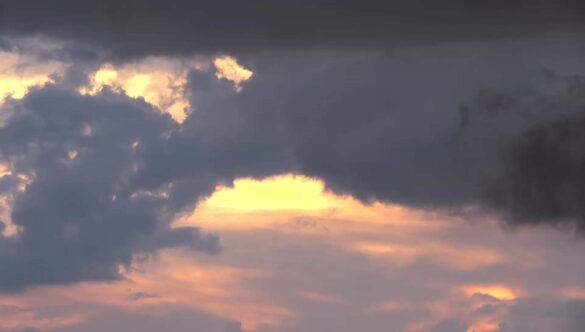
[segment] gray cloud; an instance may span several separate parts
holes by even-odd
[[[241,323],[239,322],[230,322],[226,324],[225,332],[241,332],[242,330]]]
[[[573,224],[581,233],[585,228],[585,211],[582,207],[585,201],[585,193],[582,188],[585,180],[584,165],[585,138],[583,134],[585,123],[583,108],[585,100],[582,95],[585,90],[582,76],[563,77],[546,72],[543,76],[547,87],[517,93],[488,95],[482,94],[476,99],[468,114],[470,123],[476,122],[473,128],[465,128],[465,139],[490,138],[498,148],[495,160],[502,159],[497,173],[485,184],[483,202],[498,212],[512,225],[529,224]]]
[[[579,231],[585,231],[585,167],[585,119],[582,115],[574,118],[560,120],[554,123],[536,127],[523,134],[518,143],[510,149],[504,162],[504,173],[494,181],[487,190],[486,196],[487,202],[496,209],[507,213],[509,222],[513,224],[558,224],[575,221]]]
[[[98,312],[88,319],[80,323],[69,326],[59,327],[53,330],[60,332],[89,332],[112,331],[140,331],[157,332],[161,331],[178,332],[190,331],[225,332],[224,327],[233,324],[224,319],[207,313],[191,309],[170,308],[163,313],[152,314],[147,312],[131,311],[99,307],[93,309]]]
[[[83,3],[73,0],[61,0],[48,3],[31,0],[4,0],[0,6],[0,34],[21,36],[39,34],[53,37],[77,40],[83,43],[97,45],[111,52],[114,57],[125,58],[156,54],[181,54],[227,52],[242,52],[264,50],[332,49],[350,47],[385,48],[422,43],[534,36],[568,31],[573,33],[582,31],[584,8],[582,2],[573,0],[513,1],[496,0],[488,3],[461,1],[409,1],[401,0],[380,2],[375,0],[357,1],[350,0],[336,1],[321,0],[278,3],[267,0],[257,0],[244,2],[227,0],[208,2],[144,0],[105,0]]]
[[[585,326],[585,321],[584,317],[585,309],[585,302],[581,300],[573,300],[559,301],[534,298],[518,299],[511,307],[505,321],[500,324],[500,332],[521,332],[544,331],[554,331],[573,332],[582,331]]]
[[[460,44],[431,48],[410,48],[393,54],[359,51],[272,53],[244,57],[245,63],[257,73],[241,93],[234,93],[231,85],[198,71],[190,74],[188,91],[194,110],[182,126],[141,101],[107,91],[94,97],[78,95],[69,74],[64,81],[34,91],[22,101],[11,101],[2,110],[10,115],[0,130],[0,151],[2,159],[9,162],[16,173],[26,174],[32,181],[24,192],[17,191],[18,178],[13,176],[1,179],[11,196],[13,222],[24,230],[20,237],[1,240],[0,289],[13,292],[36,284],[59,284],[88,280],[108,280],[118,277],[117,265],[128,265],[133,254],[180,245],[215,253],[219,248],[218,239],[192,228],[169,229],[169,222],[177,215],[192,208],[200,198],[210,194],[218,184],[230,184],[234,178],[248,176],[260,178],[286,172],[295,172],[324,179],[329,190],[352,195],[366,201],[378,200],[433,208],[458,207],[470,204],[484,204],[485,186],[510,193],[496,197],[514,197],[516,184],[506,181],[506,171],[515,168],[498,162],[502,146],[510,148],[531,125],[554,125],[559,117],[578,115],[582,102],[575,84],[555,83],[551,89],[538,61],[551,58],[560,50],[574,50],[574,45],[566,40],[547,40],[551,52],[543,51],[541,43],[519,45],[515,43]],[[510,208],[488,197],[487,205],[505,212]],[[577,218],[574,208],[559,217]],[[465,112],[457,112],[463,100],[469,100]],[[493,185],[492,179],[499,177],[507,185]],[[533,55],[533,62],[526,62],[524,53]],[[86,69],[81,65],[72,71],[84,73]],[[565,78],[553,78],[553,82],[567,82]],[[493,53],[506,54],[494,60]],[[538,171],[525,177],[540,177]],[[567,110],[552,113],[551,109]]]
[[[466,332],[467,328],[459,322],[455,320],[451,319],[447,320],[445,320],[440,322],[431,329],[430,332]]]
[[[0,153],[3,159],[9,162],[14,173],[25,175],[31,180],[24,191],[10,190],[13,222],[24,230],[17,238],[1,238],[0,271],[0,290],[5,291],[17,291],[34,284],[60,284],[88,280],[110,280],[118,277],[118,265],[129,265],[133,254],[139,252],[151,252],[165,247],[186,246],[209,253],[216,253],[220,250],[218,238],[213,235],[205,235],[199,229],[186,227],[169,229],[174,215],[186,207],[176,196],[190,195],[189,203],[193,204],[199,196],[208,194],[213,187],[199,186],[188,192],[175,185],[169,176],[154,184],[137,181],[145,167],[143,163],[150,149],[163,149],[166,144],[165,133],[174,130],[174,122],[167,116],[141,102],[108,92],[95,97],[82,96],[54,85],[31,93],[25,100],[12,105],[17,109],[0,129]],[[215,181],[203,179],[198,182]]]
[[[476,56],[463,56],[429,48],[418,50],[429,54],[418,59],[415,51],[390,57],[375,53],[361,54],[339,53],[336,60],[324,60],[322,55],[307,55],[294,59],[284,56],[277,60],[264,58],[256,62],[258,74],[241,95],[225,94],[221,82],[202,83],[203,77],[191,77],[192,102],[198,110],[184,125],[210,143],[209,156],[225,148],[226,154],[214,161],[219,169],[230,169],[236,163],[250,174],[258,176],[293,171],[325,180],[327,187],[337,193],[350,194],[365,201],[379,200],[432,208],[457,208],[471,204],[491,209],[501,214],[512,224],[576,224],[580,230],[583,226],[583,159],[583,86],[581,77],[556,75],[542,69],[537,60],[533,64],[511,57],[494,64],[493,59]],[[414,57],[409,61],[400,61],[401,57]],[[433,60],[434,55],[445,57]],[[469,100],[462,107],[461,100]]]

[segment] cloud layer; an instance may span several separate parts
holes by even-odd
[[[384,49],[413,44],[515,37],[527,37],[560,32],[582,32],[583,4],[575,0],[513,1],[496,0],[486,4],[458,0],[454,1],[397,0],[393,1],[330,1],[326,0],[277,3],[267,0],[257,0],[244,2],[227,0],[200,3],[184,0],[175,0],[170,2],[125,0],[119,1],[105,0],[83,3],[73,0],[62,0],[44,3],[28,0],[4,0],[0,9],[0,33],[19,36],[41,34],[52,37],[71,39],[105,48],[116,58],[142,57],[150,55],[261,51],[278,49],[283,50],[353,48],[380,48]]]
[[[212,253],[219,250],[217,237],[203,235],[196,229],[170,227],[170,223],[221,184],[229,184],[238,177],[263,177],[293,172],[323,179],[328,189],[367,201],[385,201],[432,209],[465,209],[470,206],[491,209],[508,217],[511,224],[567,222],[582,227],[580,179],[580,115],[582,104],[580,78],[544,72],[542,64],[553,65],[553,51],[574,49],[572,43],[562,38],[541,41],[557,48],[546,53],[539,43],[528,42],[520,47],[515,43],[493,42],[474,45],[479,51],[468,55],[469,44],[405,49],[391,56],[375,51],[315,52],[258,54],[239,69],[249,81],[232,83],[210,69],[187,67],[178,71],[181,82],[181,99],[189,115],[179,124],[151,103],[162,89],[131,94],[132,86],[106,84],[83,96],[79,92],[100,66],[82,59],[69,65],[67,71],[52,76],[55,82],[33,90],[21,100],[8,100],[2,108],[3,123],[0,132],[0,153],[10,172],[2,178],[2,185],[12,213],[10,222],[21,232],[19,236],[4,238],[2,288],[8,292],[39,284],[57,284],[88,280],[105,280],[119,277],[118,267],[128,265],[135,254],[183,244]],[[140,63],[121,65],[119,71],[131,80],[142,74]],[[180,68],[185,59],[159,58],[162,78],[165,68]],[[494,60],[489,51],[495,49],[507,55]],[[512,50],[533,54],[531,62]],[[86,75],[85,79],[71,80],[80,73]]]

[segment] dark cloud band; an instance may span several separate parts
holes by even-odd
[[[0,34],[23,36],[38,35],[76,40],[105,48],[116,58],[138,57],[155,54],[183,54],[224,52],[235,53],[266,50],[325,49],[364,47],[385,49],[420,43],[539,36],[560,31],[579,32],[583,30],[583,17],[585,9],[581,1],[568,0],[512,1],[456,1],[400,0],[388,1],[364,0],[358,1],[348,0],[336,1],[322,0],[277,2],[268,0],[238,1],[227,0],[200,2],[181,0],[166,1],[152,0],[106,0],[85,2],[70,0],[43,2],[28,0],[5,0],[0,5]]]

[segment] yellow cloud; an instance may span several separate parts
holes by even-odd
[[[293,174],[284,174],[261,180],[247,178],[235,180],[232,187],[220,186],[208,199],[201,201],[193,213],[177,221],[177,225],[196,224],[205,221],[205,227],[216,229],[247,229],[261,227],[278,227],[279,231],[300,230],[299,226],[295,228],[291,221],[307,217],[329,223],[334,223],[336,231],[354,232],[356,226],[363,232],[378,233],[388,225],[400,226],[414,231],[420,229],[427,231],[448,227],[448,222],[440,220],[426,221],[426,215],[417,211],[396,205],[377,203],[366,205],[348,196],[341,196],[328,192],[321,180]],[[325,231],[325,227],[303,227],[312,233]]]
[[[523,293],[521,290],[512,288],[512,287],[505,285],[497,285],[467,285],[460,287],[461,291],[468,296],[472,296],[477,294],[482,295],[486,295],[490,296],[499,300],[514,300],[518,297]]]
[[[65,68],[65,64],[55,61],[37,61],[32,55],[8,51],[0,51],[0,105],[4,103],[7,98],[22,99],[32,87],[41,86],[54,80],[50,77],[55,74],[62,74]]]
[[[129,96],[135,98],[143,98],[147,102],[168,113],[178,122],[182,122],[186,117],[186,110],[190,107],[189,102],[185,94],[185,87],[187,83],[187,75],[192,70],[203,70],[207,66],[204,60],[193,59],[187,60],[156,57],[150,57],[140,61],[121,65],[117,67],[106,63],[90,76],[90,85],[81,88],[79,93],[94,95],[107,86],[115,91],[124,92]]]
[[[244,67],[240,65],[234,57],[226,56],[215,58],[213,63],[216,68],[216,77],[219,79],[225,79],[233,82],[236,91],[239,92],[242,90],[241,83],[248,80],[253,76],[253,72]]]
[[[302,176],[287,175],[269,178],[261,181],[250,179],[239,179],[235,181],[233,187],[218,187],[215,192],[204,204],[206,208],[239,211],[276,210],[319,210],[331,207],[335,202],[323,193],[324,187],[322,182]]]
[[[209,69],[210,65],[209,60],[196,58],[190,59],[183,59],[159,57],[150,57],[139,61],[115,66],[111,64],[105,64],[96,71],[90,75],[90,84],[80,89],[80,93],[94,95],[107,86],[115,91],[124,92],[129,96],[135,98],[143,98],[147,102],[168,113],[179,123],[183,122],[187,115],[186,111],[191,107],[185,90],[187,83],[187,77],[190,71],[195,70],[204,71]],[[234,57],[220,57],[213,61],[217,71],[216,75],[218,79],[224,78],[234,82],[237,91],[241,90],[240,83],[252,77],[252,72],[239,65]]]
[[[7,165],[0,163],[0,178],[4,176],[12,174],[12,173],[10,169]]]

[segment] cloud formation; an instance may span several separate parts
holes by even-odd
[[[21,184],[9,192],[12,223],[22,230],[17,236],[2,238],[0,290],[5,291],[18,291],[29,285],[69,283],[84,280],[110,280],[118,277],[120,266],[129,265],[134,253],[154,251],[163,248],[184,245],[209,253],[216,253],[220,249],[217,236],[203,234],[200,230],[188,227],[170,229],[171,218],[184,207],[173,199],[177,194],[170,177],[155,184],[138,181],[145,169],[144,162],[152,149],[163,149],[168,142],[164,135],[173,131],[175,124],[168,115],[162,114],[145,103],[107,91],[94,96],[81,96],[77,92],[54,86],[49,86],[33,92],[21,101],[8,105],[4,111],[13,107],[13,114],[0,129],[0,152],[4,161],[10,165],[11,174],[3,176]],[[212,190],[215,179],[207,186],[196,187],[189,194],[191,203]]]
[[[41,3],[31,0],[6,0],[0,8],[0,33],[18,36],[39,34],[93,44],[108,50],[116,58],[142,57],[146,55],[209,53],[221,52],[234,53],[251,51],[348,48],[390,48],[421,43],[517,37],[541,36],[550,33],[582,31],[583,4],[576,0],[513,1],[496,0],[486,4],[459,0],[415,1],[398,0],[381,2],[373,0],[359,1],[346,0],[338,1],[319,0],[278,3],[267,0],[256,0],[244,2],[228,0],[200,3],[184,0],[165,1],[153,0],[104,0],[82,3],[72,0],[63,0]]]
[[[3,163],[9,166],[9,173],[1,178],[11,211],[11,223],[21,232],[19,236],[3,238],[2,290],[18,291],[30,285],[67,283],[85,280],[106,280],[119,277],[118,268],[129,264],[134,254],[180,245],[217,253],[218,239],[191,228],[170,228],[171,221],[223,184],[228,185],[241,176],[258,178],[292,172],[323,179],[328,189],[367,201],[397,202],[425,208],[459,208],[478,204],[512,216],[511,223],[556,222],[560,219],[581,223],[578,186],[572,179],[579,176],[579,121],[558,122],[557,118],[580,115],[579,85],[564,77],[550,77],[538,70],[513,67],[515,58],[499,72],[488,69],[477,76],[477,67],[492,64],[493,58],[458,54],[460,45],[436,49],[423,49],[429,54],[417,59],[420,49],[407,50],[393,57],[378,53],[338,53],[334,60],[329,53],[305,53],[292,57],[261,56],[249,65],[256,73],[237,94],[231,82],[219,78],[209,70],[191,70],[186,74],[181,96],[192,109],[181,124],[159,110],[154,100],[128,97],[126,89],[104,84],[88,95],[79,95],[80,85],[67,80],[73,67],[53,84],[33,90],[21,100],[11,100],[2,108],[4,123],[0,130],[0,147]],[[547,169],[527,168],[527,173],[517,177],[515,169],[541,164],[515,160],[499,163],[500,154],[510,147],[514,157],[545,158],[555,165],[568,161],[569,172],[560,166],[560,181]],[[521,142],[521,137],[546,136],[541,128],[553,126],[568,134],[552,136],[552,151]],[[554,177],[540,186],[544,196],[525,196],[526,182],[543,180],[542,172]],[[478,93],[476,88],[461,90],[461,81],[477,87],[486,80],[503,92]],[[538,202],[553,191],[551,211]],[[550,157],[555,144],[563,146],[561,159]],[[527,150],[526,154],[515,153],[513,149]],[[451,54],[442,59],[435,54]],[[412,57],[408,63],[401,57]]]
[[[544,17],[543,31],[579,27],[577,4],[570,1],[534,5],[522,21],[515,20],[525,5],[495,3],[490,8],[472,7],[456,1],[444,9],[419,3],[338,3],[323,2],[290,4],[282,8],[261,1],[245,4],[229,2],[238,16],[226,15],[214,4],[195,8],[181,2],[162,10],[158,1],[92,2],[88,8],[72,0],[39,5],[34,11],[25,11],[26,1],[3,3],[2,36],[30,36],[41,31],[44,38],[65,38],[59,51],[49,48],[39,51],[39,59],[60,59],[59,75],[44,75],[21,101],[9,99],[2,108],[0,134],[1,163],[9,166],[0,183],[0,188],[12,214],[5,224],[16,227],[19,236],[3,238],[1,289],[13,292],[32,285],[68,283],[85,280],[108,280],[119,276],[118,267],[128,265],[134,254],[185,244],[211,253],[219,250],[218,239],[191,228],[171,228],[170,222],[221,185],[229,185],[238,177],[260,178],[285,173],[298,173],[324,180],[328,190],[368,201],[392,202],[431,209],[478,207],[492,209],[508,217],[511,224],[570,222],[582,229],[581,154],[580,85],[566,78],[543,74],[542,65],[562,51],[575,51],[574,41],[555,38],[524,42],[492,40],[511,28],[520,37],[538,32],[535,22]],[[225,50],[243,54],[240,60],[224,55],[202,66],[216,66],[216,74],[194,62],[198,53],[219,53]],[[431,47],[413,47],[430,29],[437,32],[424,38],[460,42]],[[413,22],[412,17],[431,17],[404,38],[397,33]],[[497,31],[477,22],[480,13],[501,23]],[[466,25],[481,38],[469,43],[458,25]],[[160,110],[171,112],[183,110],[178,124]],[[410,45],[391,54],[381,51],[396,45]],[[445,17],[459,17],[448,26],[442,23]],[[358,29],[341,29],[349,20]],[[226,29],[210,29],[224,21]]]

